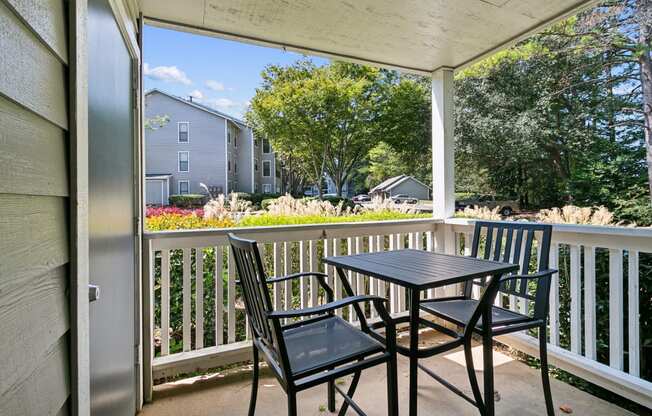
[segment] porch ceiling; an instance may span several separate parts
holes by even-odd
[[[405,1],[367,0],[140,0],[141,9],[150,24],[179,28],[198,33],[215,34],[228,38],[240,38],[255,43],[287,48],[312,54],[396,68],[421,73],[429,73],[442,67],[461,68],[534,32],[595,2],[591,0],[413,0]]]

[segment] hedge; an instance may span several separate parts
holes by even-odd
[[[181,195],[178,194],[174,195],[170,195],[169,200],[172,205],[179,207],[187,208],[194,207],[198,207],[203,206],[206,201],[207,196],[200,194],[185,194]]]

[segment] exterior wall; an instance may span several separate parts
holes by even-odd
[[[238,170],[237,174],[238,188],[236,191],[252,193],[253,191],[252,178],[252,164],[253,138],[251,129],[247,128],[242,128],[239,133],[238,150],[236,154],[238,163]]]
[[[146,179],[145,190],[145,203],[148,205],[169,205],[169,191],[170,181],[163,179]]]
[[[68,414],[71,389],[69,340],[70,334],[70,300],[67,292],[70,288],[70,194],[67,85],[68,63],[67,2],[60,0],[45,1],[37,7],[29,2],[10,0],[0,3],[0,132],[0,219],[0,306],[0,332],[2,339],[2,353],[0,357],[0,415],[29,415]]]
[[[178,180],[189,180],[189,193],[205,193],[198,184],[203,183],[209,186],[217,186],[226,189],[226,174],[227,164],[225,148],[225,119],[202,110],[191,106],[157,92],[152,92],[146,96],[145,105],[145,114],[146,118],[166,115],[170,118],[167,124],[154,130],[146,130],[145,134],[146,148],[146,174],[172,174],[170,181],[170,194],[178,194]],[[178,122],[189,121],[189,143],[178,143]],[[189,172],[178,172],[178,151],[189,151]]]
[[[422,200],[426,200],[430,199],[429,190],[427,187],[412,179],[409,179],[390,189],[390,197],[399,194],[405,194],[412,197]]]
[[[262,147],[262,139],[260,139],[258,145],[259,146],[254,146],[253,157],[251,168],[251,171],[253,176],[254,192],[262,192],[262,162],[263,158]]]

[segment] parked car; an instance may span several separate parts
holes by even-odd
[[[418,204],[418,199],[409,196],[405,194],[398,194],[396,195],[395,195],[390,198],[393,202],[398,203]]]
[[[371,201],[372,198],[367,194],[361,194],[357,195],[352,198],[353,202],[358,203]]]
[[[456,209],[462,210],[468,206],[486,207],[492,209],[499,207],[500,214],[504,216],[509,216],[516,212],[520,211],[520,205],[518,200],[487,194],[482,194],[456,201]]]

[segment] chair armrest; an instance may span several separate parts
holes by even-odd
[[[314,315],[321,314],[345,307],[352,304],[364,302],[372,302],[382,318],[382,312],[388,316],[385,305],[387,303],[387,299],[378,296],[362,295],[358,295],[345,298],[322,305],[313,307],[288,311],[274,311],[267,314],[268,319],[276,319],[295,318]]]
[[[308,272],[304,272],[296,273],[285,276],[268,278],[266,283],[276,283],[288,280],[293,279],[310,276],[315,276],[319,285],[323,288],[326,293],[326,298],[328,302],[332,302],[334,296],[334,292],[332,288],[328,285],[325,279],[329,276],[325,273],[317,272],[310,271]]]
[[[276,277],[271,277],[267,279],[267,283],[275,283],[279,282],[308,276],[327,277],[328,276],[324,273],[318,272],[299,272],[301,273],[296,273],[284,276]]]
[[[501,283],[505,281],[512,280],[523,279],[527,279],[532,280],[547,277],[559,271],[555,269],[548,269],[548,270],[536,272],[531,274],[523,275],[509,275],[501,277],[500,281]]]

